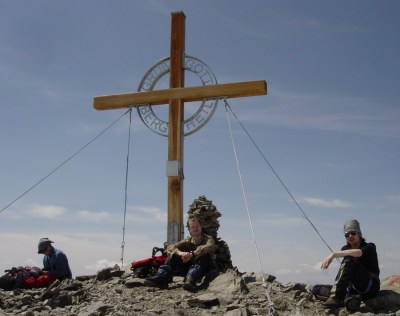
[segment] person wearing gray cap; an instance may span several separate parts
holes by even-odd
[[[41,274],[36,280],[36,284],[31,287],[42,287],[46,286],[50,284],[57,279],[59,280],[63,280],[68,278],[72,278],[72,274],[69,265],[67,257],[61,250],[57,249],[52,246],[53,241],[52,241],[47,238],[41,238],[38,243],[38,254],[44,254],[43,263],[44,267]]]
[[[331,253],[322,261],[321,269],[327,269],[334,258],[343,258],[333,286],[331,290],[331,296],[323,303],[326,307],[330,308],[346,306],[347,310],[354,311],[359,309],[362,300],[370,299],[374,297],[379,293],[380,287],[379,273],[380,272],[376,247],[374,243],[367,243],[365,239],[362,235],[359,222],[355,219],[351,219],[346,222],[344,226],[344,234],[346,241],[346,245],[341,248],[341,251]]]

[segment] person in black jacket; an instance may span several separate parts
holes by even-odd
[[[345,223],[344,228],[344,233],[346,240],[346,245],[342,247],[341,251],[331,253],[322,261],[321,269],[327,269],[334,258],[338,258],[343,257],[339,270],[332,288],[330,297],[323,303],[327,307],[339,307],[343,306],[352,311],[358,311],[361,301],[373,298],[379,293],[380,287],[379,273],[380,272],[376,247],[374,243],[367,243],[362,236],[359,221],[352,219]]]

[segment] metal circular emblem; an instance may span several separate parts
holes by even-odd
[[[218,99],[208,99],[202,101],[200,106],[195,113],[183,121],[184,136],[187,136],[197,131],[207,123],[213,115],[217,107]],[[159,80],[170,72],[170,58],[166,57],[158,62],[149,69],[142,79],[138,88],[138,92],[148,91],[152,91]],[[184,70],[191,72],[197,76],[201,81],[203,85],[213,85],[218,83],[215,76],[209,67],[202,61],[194,57],[185,55],[184,60]],[[145,125],[154,132],[163,136],[168,136],[168,122],[161,119],[156,115],[150,105],[142,105],[137,107],[138,114]]]

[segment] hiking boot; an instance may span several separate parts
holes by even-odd
[[[344,304],[347,310],[354,312],[358,311],[360,308],[361,303],[362,299],[360,295],[350,295],[346,297],[344,301]]]
[[[332,296],[327,299],[327,300],[322,303],[325,307],[330,308],[340,307],[344,306],[344,304],[343,300],[338,298],[334,296]]]
[[[326,285],[316,284],[318,285],[308,286],[307,285],[306,290],[317,298],[321,300],[326,300],[330,295],[332,286],[330,285]]]
[[[145,279],[143,284],[146,286],[153,287],[157,287],[161,289],[166,289],[168,288],[168,284],[173,280],[171,279],[166,280],[166,279],[155,276],[155,277]]]
[[[187,276],[183,286],[185,290],[190,291],[195,291],[196,289],[196,283],[194,279],[190,276]]]

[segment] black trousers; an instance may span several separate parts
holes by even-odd
[[[170,266],[172,271],[173,276],[174,275],[186,277],[189,276],[196,280],[200,278],[213,269],[215,269],[215,265],[210,254],[207,254],[200,256],[190,260],[189,262],[183,263],[182,259],[179,255],[174,255],[167,259],[165,264]]]
[[[359,262],[357,258],[350,256],[344,257],[335,280],[331,293],[332,294],[341,299],[344,299],[347,294],[354,295],[358,294],[361,295],[363,300],[366,300],[375,297],[378,293],[380,289],[380,284],[379,277],[366,270]]]

